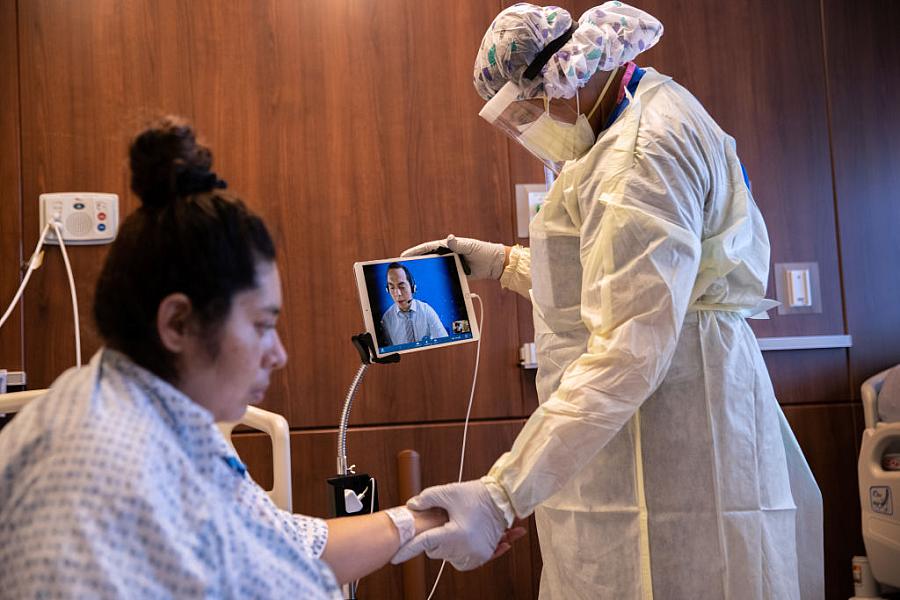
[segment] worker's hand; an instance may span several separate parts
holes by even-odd
[[[409,509],[418,510],[441,507],[447,511],[450,520],[446,525],[423,532],[401,548],[390,562],[397,564],[417,555],[424,550],[430,558],[447,560],[458,570],[462,571],[474,569],[494,557],[506,551],[499,545],[506,529],[506,522],[502,512],[493,501],[484,483],[475,479],[469,482],[449,484],[429,488],[407,502]],[[515,539],[522,534],[513,534]]]
[[[471,271],[468,278],[475,279],[499,279],[502,274],[508,257],[509,249],[502,244],[486,242],[469,238],[458,238],[451,234],[445,239],[429,241],[403,251],[401,256],[406,257],[433,253],[439,248],[446,248],[464,257]]]
[[[411,510],[414,521],[416,535],[433,528],[439,527],[447,523],[449,519],[446,511],[441,508],[433,508],[423,511]]]

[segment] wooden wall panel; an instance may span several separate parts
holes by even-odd
[[[897,271],[897,258],[900,254],[900,237],[896,234],[900,219],[900,113],[897,109],[897,99],[900,95],[900,4],[889,0],[874,0],[858,5],[837,0],[822,0],[832,121],[834,177],[838,211],[848,327],[855,343],[849,354],[851,389],[854,398],[859,398],[859,386],[869,376],[900,362],[900,310],[896,307],[900,293],[900,278]]]
[[[853,594],[851,566],[852,555],[865,555],[861,534],[861,513],[859,503],[857,468],[860,426],[855,414],[855,404],[836,405],[785,406],[785,413],[805,454],[823,495],[825,528],[825,565],[826,597],[830,600],[843,600]]]
[[[467,86],[472,74],[469,53],[447,53],[446,48],[474,47],[479,39],[476,24],[490,18],[493,8],[480,2],[412,5],[394,0],[367,7],[352,1],[305,6],[302,17],[318,23],[319,35],[300,39],[297,48],[278,61],[278,81],[286,81],[303,66],[312,70],[296,83],[302,88],[301,103],[314,109],[300,115],[309,133],[287,138],[310,176],[304,177],[299,200],[309,203],[305,211],[284,203],[280,217],[285,237],[284,269],[292,275],[290,301],[300,304],[287,327],[288,349],[297,359],[288,368],[289,396],[326,395],[307,408],[291,411],[291,423],[307,425],[334,424],[339,403],[357,365],[348,337],[362,328],[350,274],[353,260],[393,256],[415,242],[453,234],[510,241],[504,196],[506,160],[501,147],[477,121],[478,101]],[[367,380],[354,418],[367,423],[450,419],[463,417],[475,348],[468,346],[406,356],[398,366],[374,368]],[[521,414],[520,385],[515,365],[514,301],[494,287],[472,286],[485,298],[486,328],[482,351],[482,372],[492,375],[481,379],[475,416]],[[326,352],[312,350],[312,339],[325,344]],[[313,261],[317,286],[307,284]],[[278,20],[291,22],[289,14]]]
[[[4,148],[0,154],[0,264],[0,316],[20,284],[19,266],[23,259],[21,209],[19,119],[18,43],[16,2],[2,2],[0,6],[0,105],[3,109],[0,113],[0,147]],[[0,331],[0,369],[23,370],[22,311],[17,308]]]
[[[847,350],[840,349],[829,349],[784,351],[768,351],[763,354],[779,403],[784,405],[809,404],[831,402],[845,402],[849,399],[847,367]]]
[[[421,456],[423,487],[456,480],[462,431],[460,423],[412,427],[385,427],[353,429],[348,436],[348,459],[357,465],[357,472],[364,472],[377,477],[381,506],[386,508],[400,503],[397,490],[396,454],[403,449],[415,449]],[[517,542],[507,555],[478,570],[460,573],[448,566],[445,570],[435,598],[447,599],[483,597],[527,599],[537,597],[532,581],[532,545],[537,545],[537,536],[532,524],[527,537]],[[329,490],[325,480],[334,475],[337,433],[334,429],[324,431],[291,434],[293,473],[294,511],[324,517],[330,515]],[[484,474],[497,457],[509,447],[524,422],[516,420],[472,424],[469,431],[468,444],[463,480],[472,479]],[[389,565],[363,580],[360,597],[383,598],[399,598],[401,587],[400,568]],[[261,434],[244,434],[235,437],[236,447],[247,460],[251,474],[261,473],[260,484],[269,486],[271,468],[260,458],[268,441]],[[440,565],[440,561],[428,561],[426,582],[431,586]]]
[[[21,66],[24,239],[27,247],[34,243],[38,234],[38,196],[45,192],[80,191],[114,192],[120,195],[120,215],[127,215],[137,204],[128,191],[127,141],[150,116],[164,111],[190,115],[191,78],[187,68],[179,68],[178,58],[185,49],[178,25],[184,17],[172,4],[130,4],[47,2],[21,2],[19,6],[19,33],[21,48]],[[73,327],[69,295],[59,249],[48,249],[43,268],[26,295],[25,352],[34,386],[47,386],[60,372],[74,364]],[[86,361],[99,344],[91,316],[93,289],[108,246],[69,248],[80,305],[83,355]]]
[[[119,192],[124,215],[137,207],[127,188],[126,150],[129,138],[150,115],[172,112],[189,116],[213,148],[221,175],[270,223],[278,244],[287,312],[281,330],[291,361],[275,379],[266,407],[285,413],[294,427],[336,424],[341,400],[358,364],[349,337],[363,328],[351,268],[353,261],[395,255],[413,243],[449,233],[512,242],[507,203],[506,147],[478,121],[479,100],[470,88],[471,53],[446,53],[447,47],[476,48],[480,31],[496,10],[479,2],[414,6],[395,0],[370,6],[353,1],[303,4],[285,1],[225,3],[213,2],[66,3],[41,0],[23,3],[21,14],[25,217],[25,241],[30,244],[37,229],[36,195],[44,191],[85,190]],[[362,422],[377,423],[463,418],[467,395],[458,382],[470,379],[475,348],[471,346],[406,356],[402,364],[370,374],[355,416]],[[524,414],[520,375],[516,367],[515,299],[492,286],[474,285],[485,299],[487,327],[482,352],[482,372],[475,417],[495,417]],[[35,383],[47,384],[74,360],[67,334],[72,325],[58,256],[51,252],[42,279],[28,295],[26,353],[35,365]],[[90,322],[92,290],[106,247],[73,249],[87,356],[100,344]]]

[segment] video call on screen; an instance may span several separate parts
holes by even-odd
[[[435,346],[472,338],[470,323],[453,256],[438,256],[423,259],[364,265],[363,270],[380,353],[386,353],[427,346]]]

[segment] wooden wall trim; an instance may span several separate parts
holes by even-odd
[[[4,107],[0,114],[0,179],[0,315],[4,311],[18,288],[21,280],[20,267],[24,258],[22,226],[20,104],[19,99],[19,59],[17,25],[17,2],[2,2],[0,6],[0,106]],[[23,312],[20,304],[0,331],[0,368],[11,370],[24,370],[24,333]]]
[[[757,338],[761,351],[809,350],[816,349],[843,348],[848,348],[852,346],[852,336],[848,335],[820,335],[814,336],[772,337],[763,337]]]

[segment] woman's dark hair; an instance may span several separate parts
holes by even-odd
[[[275,261],[275,246],[262,220],[250,211],[238,197],[225,191],[225,184],[211,171],[212,157],[210,150],[197,142],[193,129],[182,118],[163,117],[136,137],[130,146],[131,187],[143,204],[124,221],[106,259],[96,287],[94,303],[94,318],[107,345],[124,353],[141,366],[170,381],[177,380],[174,357],[162,344],[157,331],[157,313],[161,300],[173,293],[184,293],[192,302],[192,311],[211,356],[217,355],[219,329],[230,312],[234,294],[256,286],[256,266],[259,261]]]

